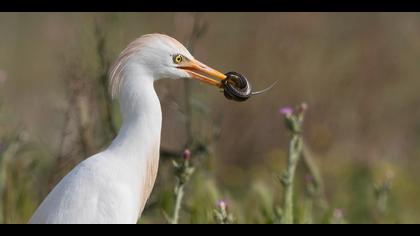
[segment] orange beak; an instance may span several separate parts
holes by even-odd
[[[221,80],[226,79],[226,75],[198,61],[198,60],[193,59],[184,63],[177,68],[179,68],[184,70],[188,73],[189,73],[192,78],[200,81],[220,88],[222,85]],[[214,78],[210,78],[210,76],[212,77]]]

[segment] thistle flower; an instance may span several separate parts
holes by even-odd
[[[190,164],[189,160],[191,157],[191,152],[189,149],[185,149],[182,155],[183,160],[179,162],[175,161],[176,160],[173,161],[174,169],[174,173],[176,178],[176,182],[174,190],[175,203],[173,215],[169,220],[172,224],[177,224],[179,220],[179,213],[181,209],[181,204],[184,194],[184,188],[190,179],[195,170],[195,167]]]
[[[226,210],[227,206],[226,202],[222,200],[219,200],[217,204],[220,209],[225,210]]]
[[[230,224],[234,222],[234,218],[232,214],[230,213],[228,209],[228,204],[223,200],[221,200],[216,203],[217,207],[214,211],[214,213],[215,221],[219,224]]]
[[[281,182],[284,188],[283,209],[282,208],[283,213],[282,215],[281,222],[285,224],[291,224],[294,222],[293,205],[293,185],[296,167],[299,159],[302,153],[302,147],[303,147],[301,134],[302,130],[304,114],[307,109],[307,103],[301,103],[301,105],[297,106],[295,110],[289,107],[282,107],[279,111],[284,117],[285,125],[290,132],[291,138],[289,145],[289,151],[288,158],[287,167],[281,178]],[[312,180],[306,179],[308,185]]]
[[[189,149],[185,149],[183,153],[183,159],[186,161],[190,159],[191,155],[191,151]]]
[[[288,129],[293,133],[300,133],[302,128],[303,119],[306,111],[308,109],[308,105],[306,103],[302,103],[294,109],[290,107],[283,107],[279,109],[279,113],[284,116],[285,120],[285,124]]]
[[[289,117],[292,116],[294,111],[293,110],[291,107],[283,107],[279,109],[279,113],[285,116],[285,117]]]

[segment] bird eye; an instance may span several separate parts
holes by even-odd
[[[182,62],[183,60],[183,56],[179,54],[177,56],[176,54],[173,58],[174,63],[178,64]]]

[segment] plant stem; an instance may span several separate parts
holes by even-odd
[[[316,201],[317,206],[321,207],[321,209],[325,209],[324,210],[328,208],[328,203],[325,199],[324,186],[323,180],[319,169],[311,152],[307,145],[306,146],[304,141],[303,143],[302,152],[302,158],[303,164],[309,174],[312,178],[311,179],[312,183],[310,186],[313,188],[309,189],[308,188],[308,193],[312,199]]]
[[[182,202],[184,194],[184,187],[186,184],[190,179],[195,170],[195,167],[190,165],[189,159],[191,155],[191,153],[189,149],[185,149],[183,155],[183,160],[181,163],[174,161],[173,162],[174,167],[175,169],[176,183],[174,191],[175,203],[173,214],[172,218],[168,219],[168,221],[172,224],[178,224],[179,218],[179,213],[181,209]]]
[[[303,219],[302,223],[305,224],[312,224],[313,222],[313,203],[314,201],[312,197],[305,197],[304,204],[304,208]]]
[[[171,224],[178,224],[179,218],[179,214],[181,207],[182,200],[184,195],[184,186],[183,184],[179,184],[181,185],[177,186],[177,190],[175,193],[176,200],[175,203],[174,211]]]
[[[310,175],[312,176],[315,189],[315,194],[317,195],[322,194],[323,190],[323,183],[321,175],[318,167],[315,162],[315,161],[310,152],[308,147],[304,144],[303,143],[302,153],[302,157],[303,163],[307,170]]]
[[[7,145],[4,151],[0,155],[0,205],[1,209],[0,218],[2,224],[5,223],[5,224],[9,223],[9,216],[11,211],[10,202],[11,196],[10,198],[10,193],[13,186],[13,183],[8,172],[7,173],[10,163],[16,155],[24,143],[24,139],[23,141],[22,138],[23,131],[18,131],[16,137],[13,137]]]
[[[282,223],[287,224],[293,224],[293,185],[295,172],[298,161],[302,151],[302,141],[301,136],[297,133],[293,133],[292,138],[289,145],[289,150],[287,170],[286,171],[282,182],[284,187],[284,199],[283,212]]]

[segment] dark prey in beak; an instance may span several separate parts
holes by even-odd
[[[251,96],[261,94],[271,89],[278,82],[276,81],[268,87],[260,91],[252,92],[252,88],[250,83],[245,76],[242,75],[236,72],[229,72],[225,74],[226,78],[221,81],[222,82],[222,86],[224,93],[224,95],[227,99],[236,101],[241,102],[246,100],[250,98]]]

